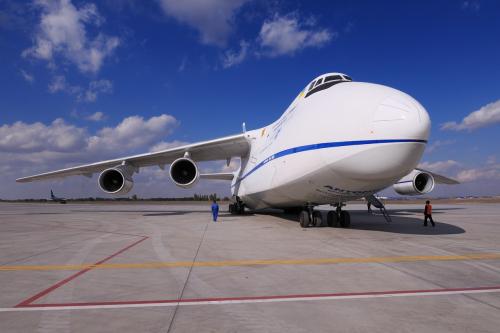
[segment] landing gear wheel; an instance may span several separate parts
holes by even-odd
[[[327,223],[329,227],[335,227],[335,228],[339,227],[339,219],[337,215],[336,211],[329,211],[327,214]]]
[[[304,210],[304,211],[301,212],[299,217],[300,225],[302,228],[306,228],[309,227],[311,221],[310,220],[309,212]]]
[[[350,214],[346,211],[341,211],[340,216],[340,223],[341,227],[345,228],[349,228],[350,226]]]
[[[316,227],[321,227],[322,225],[322,216],[321,212],[317,211],[316,211],[314,212],[313,213],[313,225]]]
[[[229,210],[228,208],[229,212],[229,213],[234,214],[234,204],[229,204]]]
[[[245,211],[244,204],[242,203],[238,203],[237,206],[237,214],[239,215],[243,215]]]

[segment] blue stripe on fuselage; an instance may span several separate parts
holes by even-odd
[[[232,187],[240,182],[257,170],[266,164],[273,160],[289,155],[302,152],[321,149],[339,147],[347,146],[366,145],[374,144],[395,143],[427,143],[427,140],[409,139],[387,139],[385,140],[362,140],[350,141],[330,142],[307,145],[291,148],[281,151],[270,156],[259,163],[247,173],[238,179]]]

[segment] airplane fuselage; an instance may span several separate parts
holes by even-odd
[[[249,156],[243,159],[237,176],[232,183],[232,192],[249,207],[255,209],[270,207],[280,208],[338,203],[372,194],[392,185],[416,167],[423,153],[430,132],[430,121],[428,113],[414,98],[398,90],[382,85],[357,82],[342,82],[305,97],[308,91],[307,86],[292,103],[278,120],[268,126],[247,132],[251,145]]]

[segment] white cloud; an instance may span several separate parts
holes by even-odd
[[[86,117],[87,120],[98,122],[104,120],[104,113],[102,112],[96,112]]]
[[[175,140],[171,142],[162,141],[157,143],[151,147],[149,151],[152,152],[156,152],[165,150],[181,146],[189,144],[189,142]]]
[[[41,9],[41,17],[34,38],[34,46],[23,51],[22,55],[48,61],[50,65],[54,64],[57,56],[76,65],[80,71],[94,73],[98,72],[106,58],[110,56],[120,43],[119,38],[98,32],[93,37],[89,37],[89,26],[99,27],[104,21],[94,4],[87,3],[78,8],[73,5],[70,0],[38,0],[34,2],[36,7]]]
[[[418,167],[426,170],[438,173],[446,171],[451,169],[451,168],[459,166],[460,164],[459,162],[452,160],[445,160],[447,161],[428,162],[424,162],[420,163]]]
[[[88,102],[94,102],[96,101],[99,94],[106,93],[110,94],[113,90],[113,85],[111,81],[103,79],[99,80],[90,82],[88,88],[82,96],[79,96],[79,99]]]
[[[178,123],[176,119],[170,115],[164,114],[146,120],[142,117],[138,116],[133,116],[125,118],[122,122],[115,127],[106,127],[102,129],[95,135],[88,138],[88,149],[91,151],[100,151],[104,149],[108,151],[122,151],[134,149],[138,147],[145,147],[159,141],[171,133]]]
[[[266,21],[262,24],[258,40],[263,50],[263,54],[273,57],[283,55],[292,55],[302,49],[309,47],[320,47],[331,41],[337,34],[326,29],[318,29],[314,30],[311,24],[315,24],[314,20],[310,19],[303,23],[299,22],[299,18],[293,15],[282,16],[276,15],[272,20]]]
[[[29,82],[31,85],[34,81],[35,80],[33,75],[28,73],[25,71],[21,69],[20,72],[20,73],[25,81]]]
[[[433,152],[444,146],[446,146],[451,145],[455,143],[455,140],[438,140],[434,142],[426,148],[426,152],[429,153]]]
[[[240,50],[237,52],[229,50],[225,52],[223,57],[222,60],[222,64],[223,68],[228,68],[232,67],[241,63],[246,59],[248,51],[249,45],[249,43],[245,41],[240,41]]]
[[[451,122],[444,123],[441,127],[442,130],[454,130],[458,131],[463,130],[469,130],[469,131],[488,126],[498,123],[500,123],[500,100],[488,104],[482,107],[478,110],[471,113],[467,116],[459,123],[453,121]]]
[[[460,182],[472,182],[482,180],[496,180],[500,179],[500,164],[495,165],[490,165],[486,167],[461,170],[456,177]]]
[[[42,124],[40,122],[29,124],[22,122],[16,122],[11,125],[6,124],[0,127],[0,152],[17,152],[21,153],[46,151],[59,152],[72,151],[82,149],[85,145],[86,130],[66,123],[63,119],[58,118],[49,125]]]
[[[109,94],[113,92],[113,83],[109,80],[104,79],[98,80],[90,81],[88,87],[85,89],[80,86],[76,85],[72,85],[67,82],[65,76],[61,75],[55,75],[52,80],[48,87],[49,92],[53,93],[64,92],[76,96],[77,101],[82,102],[86,102],[91,103],[96,101],[99,95],[104,93]]]
[[[227,40],[233,29],[234,16],[237,11],[247,0],[184,0],[180,1],[176,0],[158,0],[162,8],[166,14],[194,28],[200,33],[202,43],[207,44],[213,44],[221,46],[225,45]]]

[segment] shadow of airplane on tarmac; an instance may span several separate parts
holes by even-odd
[[[387,223],[382,214],[375,213],[371,214],[363,211],[349,211],[351,218],[351,225],[348,229],[355,230],[363,230],[402,234],[423,235],[442,235],[461,234],[467,232],[462,228],[451,224],[445,223],[435,219],[436,227],[432,227],[429,222],[427,227],[423,227],[423,216],[422,209],[401,209],[388,212],[392,219],[392,223]],[[258,214],[266,214],[294,222],[298,222],[298,217],[294,215],[286,214],[273,211],[265,211]],[[432,213],[443,214],[445,210],[461,209],[463,208],[447,208],[445,209],[434,209]],[[327,227],[326,222],[326,211],[323,211],[323,223],[321,227]],[[422,218],[418,217],[412,216],[416,213],[422,213]]]

